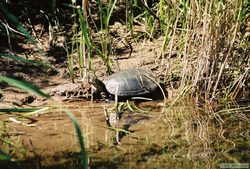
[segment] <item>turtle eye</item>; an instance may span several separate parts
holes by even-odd
[[[96,84],[99,84],[97,85],[101,84],[100,80],[96,78],[94,80]]]

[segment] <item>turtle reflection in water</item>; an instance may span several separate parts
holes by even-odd
[[[103,81],[99,80],[96,76],[91,77],[90,82],[97,90],[99,92],[101,92],[105,94],[105,98],[109,100],[114,100],[116,95],[118,97],[118,101],[124,101],[133,97],[142,97],[154,99],[161,99],[163,98],[163,94],[159,88],[159,85],[154,78],[152,71],[136,68],[132,68],[115,73],[108,77],[104,80]]]

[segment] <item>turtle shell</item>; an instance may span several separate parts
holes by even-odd
[[[114,95],[125,97],[141,96],[144,95],[149,94],[157,90],[159,88],[158,87],[151,71],[137,68],[131,68],[133,69],[129,69],[118,72],[113,74],[103,81],[105,85],[108,92]]]

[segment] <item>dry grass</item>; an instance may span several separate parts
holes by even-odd
[[[163,49],[163,54],[167,53],[169,57],[163,58],[162,64],[168,64],[167,63],[171,56],[171,52],[177,47],[177,51],[178,55],[181,59],[180,66],[183,70],[180,70],[181,78],[180,91],[184,89],[186,86],[190,86],[190,94],[207,100],[220,99],[218,98],[232,99],[244,97],[244,92],[249,87],[245,85],[249,78],[249,47],[247,47],[247,38],[242,30],[246,21],[249,16],[245,11],[247,10],[247,1],[232,1],[224,3],[220,1],[200,1],[192,0],[186,3],[186,8],[182,7],[184,2],[176,2],[172,1],[173,7],[176,11],[176,19],[173,23],[173,27],[171,33],[166,35],[170,40]],[[249,92],[245,94],[249,95]]]

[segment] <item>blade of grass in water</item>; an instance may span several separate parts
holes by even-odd
[[[68,111],[65,111],[70,118],[74,124],[78,138],[81,150],[82,161],[83,163],[84,169],[88,169],[88,162],[87,155],[84,143],[84,138],[82,134],[81,129],[76,119],[72,113]]]
[[[7,77],[3,76],[0,76],[0,82],[5,82],[12,86],[19,88],[28,92],[30,92],[39,96],[46,97],[44,98],[49,98],[51,97],[47,94],[41,91],[39,88],[32,85],[26,82],[22,81]]]

